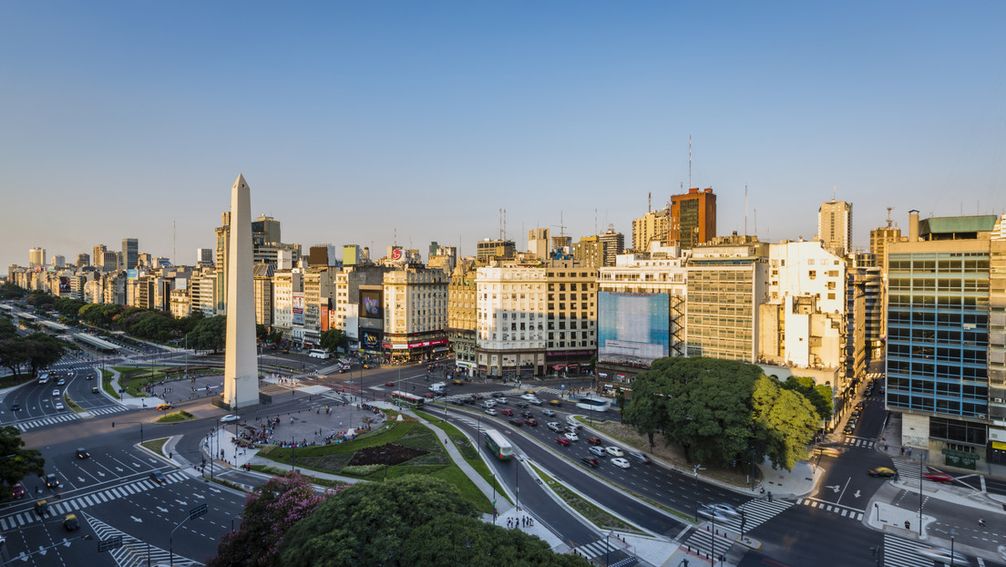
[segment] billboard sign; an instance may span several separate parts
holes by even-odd
[[[59,276],[59,293],[61,296],[65,294],[69,294],[71,291],[70,281],[69,277],[63,276]]]
[[[322,305],[320,308],[320,323],[321,331],[324,332],[330,330],[330,316],[329,309],[327,305]]]
[[[136,269],[129,269],[125,272],[127,272],[127,279],[133,280],[138,278],[138,270]]]
[[[647,368],[654,360],[669,356],[670,322],[669,297],[667,293],[641,294],[598,292],[598,361]]]
[[[296,292],[292,294],[292,316],[294,325],[304,325],[304,296],[302,292]]]
[[[383,291],[379,290],[360,290],[359,315],[362,318],[383,319]]]
[[[382,350],[383,342],[383,332],[378,330],[360,329],[360,339],[361,347],[367,351],[378,351]]]

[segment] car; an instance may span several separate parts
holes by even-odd
[[[599,457],[605,457],[607,454],[604,448],[599,446],[592,446],[588,448],[590,453]]]
[[[20,409],[21,409],[19,404],[15,403],[10,406],[10,410],[13,412],[20,411]]]
[[[85,381],[92,381],[94,378],[94,376],[89,373],[85,375]]]
[[[482,407],[487,409],[496,407],[495,406],[495,402],[491,400],[487,400],[483,402]]]
[[[48,383],[49,379],[49,375],[48,374],[43,372],[44,373],[39,374],[38,381],[36,381],[40,384],[44,384]]]
[[[740,512],[732,505],[724,503],[705,504],[704,508],[712,510],[718,514],[724,516],[736,517],[740,515]]]
[[[83,448],[77,448],[75,452],[75,456],[77,459],[84,460],[89,458],[90,456],[89,452]]]
[[[610,462],[614,465],[620,468],[625,469],[629,469],[631,465],[630,465],[629,461],[623,458],[613,458]]]
[[[34,511],[38,516],[43,517],[48,514],[48,503],[46,499],[42,499],[35,502],[34,507]]]
[[[925,557],[947,565],[951,564],[965,566],[971,564],[967,557],[962,553],[948,549],[939,547],[924,547],[916,549],[917,553]]]
[[[523,411],[522,411],[520,415],[525,418],[529,418],[533,417],[533,414],[529,411],[525,411],[527,410]]]
[[[546,425],[548,429],[549,429],[557,433],[562,431],[561,425],[557,422],[548,422]]]
[[[66,384],[66,382],[64,378],[59,378],[56,383],[56,385],[61,386]]]
[[[583,457],[579,460],[584,464],[593,468],[595,468],[601,463],[598,459],[594,457]]]
[[[897,475],[897,471],[891,467],[880,466],[871,468],[867,471],[870,477],[881,477],[886,478],[893,477]]]
[[[429,399],[433,399],[437,396],[432,392],[426,392],[422,395],[426,398]]]
[[[556,442],[560,445],[566,447],[570,446],[570,440],[563,436],[561,436],[556,438]]]
[[[604,449],[608,454],[614,457],[624,457],[624,451],[620,448],[616,446],[609,446]]]
[[[652,462],[648,456],[643,453],[639,452],[630,452],[629,455],[639,462],[643,464],[650,464]]]
[[[229,414],[220,418],[219,423],[232,423],[240,421],[240,416],[235,414]]]
[[[458,379],[453,379],[451,383],[454,385],[463,385],[464,383],[462,380]]]
[[[165,411],[169,410],[173,408],[172,404],[168,403],[162,403],[157,405],[155,409],[158,411]]]
[[[91,393],[96,394],[100,393],[99,392],[99,390],[98,386],[92,386],[91,389]]]
[[[500,397],[495,399],[495,402],[499,405],[504,405],[508,404],[508,399],[504,397]]]
[[[497,411],[493,408],[489,407],[484,410],[484,412],[488,415],[493,416],[497,415]]]
[[[61,482],[55,473],[50,473],[45,476],[45,481],[47,488],[53,489],[61,487]]]
[[[54,389],[52,392],[52,396],[55,397],[60,397],[61,395],[61,391],[58,389]]]
[[[54,403],[54,409],[59,410],[64,410],[65,408],[64,403],[58,401]]]
[[[725,523],[730,521],[734,517],[722,513],[718,510],[707,505],[703,505],[696,510],[696,515],[717,522],[721,522]]]
[[[491,396],[494,398],[502,398],[506,396],[501,392],[492,392]]]
[[[556,416],[556,412],[550,409],[546,409],[542,412],[544,416],[551,417],[552,417]]]
[[[65,515],[63,523],[64,528],[68,531],[75,531],[79,529],[80,525],[76,514],[70,513]]]
[[[927,472],[922,475],[925,480],[946,484],[953,483],[956,479],[955,477],[947,473],[940,471],[934,471],[936,470]]]
[[[532,397],[534,398],[528,400],[529,403],[535,405],[542,405],[542,400],[536,397]]]
[[[517,404],[517,407],[521,409],[527,409],[529,406],[529,404],[522,402]]]
[[[529,401],[536,398],[537,397],[533,394],[529,393],[525,393],[520,396],[520,398],[524,400]]]
[[[590,436],[592,437],[587,437],[586,440],[588,444],[597,446],[602,444],[602,440],[599,438],[595,436]]]
[[[165,476],[162,472],[157,470],[154,470],[149,473],[149,479],[153,482],[160,484],[164,484],[168,481]]]
[[[575,432],[573,432],[567,431],[564,435],[567,439],[574,442],[579,440],[579,438]]]
[[[27,492],[25,488],[21,483],[17,483],[12,487],[11,492],[11,497],[14,499],[19,499],[25,497]]]
[[[563,403],[558,399],[552,399],[548,402],[550,406],[556,407],[560,407]]]
[[[834,447],[817,447],[815,450],[815,454],[822,456],[824,456],[836,458],[841,456],[843,452],[839,449]]]
[[[516,427],[522,427],[524,423],[522,419],[518,418],[515,418],[508,420],[510,424]]]
[[[395,382],[391,381],[389,381],[384,384],[385,387],[395,387]]]
[[[530,426],[535,427],[539,426],[538,425],[538,421],[533,417],[529,417],[525,419],[525,423]]]
[[[514,413],[512,409],[508,408],[503,408],[501,411],[502,415],[509,417],[513,417]]]

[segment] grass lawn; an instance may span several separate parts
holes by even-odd
[[[131,395],[137,397],[142,397],[146,395],[143,391],[143,387],[152,382],[158,382],[165,379],[168,367],[131,367],[119,366],[121,367],[112,367],[120,373],[119,384],[123,388]]]
[[[267,447],[260,452],[261,456],[280,462],[321,472],[344,475],[371,481],[381,481],[410,474],[424,474],[440,478],[456,487],[462,497],[470,501],[482,513],[492,513],[492,504],[450,458],[443,446],[431,430],[414,419],[406,418],[399,423],[389,416],[388,425],[364,435],[352,441],[337,444],[293,449],[289,448]],[[357,451],[373,448],[383,448],[389,444],[418,452],[417,456],[396,464],[373,464],[349,465]]]
[[[506,494],[491,472],[488,466],[479,455],[476,449],[465,435],[452,424],[423,411],[416,410],[416,413],[445,431],[469,465],[488,482],[495,487],[498,494],[503,496],[508,502],[510,501]]]
[[[151,440],[144,442],[141,445],[146,448],[151,450],[159,455],[163,455],[163,447],[168,440],[168,437]]]
[[[304,474],[304,476],[308,478],[310,482],[317,485],[331,488],[335,488],[348,485],[349,484],[341,481],[319,478]],[[261,465],[251,464],[251,470],[275,476],[285,476],[289,471],[265,465]]]
[[[64,400],[66,404],[70,409],[76,413],[80,413],[84,411],[80,406],[76,403],[64,392]]]
[[[633,527],[581,497],[577,494],[533,464],[532,465],[535,471],[549,487],[553,491],[569,505],[599,528],[606,529],[614,529],[627,532],[642,533]]]
[[[167,414],[157,419],[157,422],[164,423],[173,423],[185,421],[195,418],[191,413],[181,410],[183,411],[179,411]]]
[[[101,386],[104,391],[116,399],[121,399],[121,395],[116,391],[112,385],[111,380],[113,376],[113,372],[107,369],[102,369],[101,372],[102,375],[101,380]]]

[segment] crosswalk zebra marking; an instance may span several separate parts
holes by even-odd
[[[52,510],[59,514],[65,514],[103,503],[98,497],[99,494],[108,498],[107,502],[121,498],[111,487],[88,495],[78,496],[52,505]],[[0,531],[4,531],[36,522],[39,518],[32,509],[0,518]],[[144,479],[136,481],[117,487],[129,495],[149,490],[162,485],[156,485]],[[191,478],[184,473],[179,471],[173,471],[165,474],[165,484],[172,484]]]
[[[797,505],[803,505],[837,514],[843,517],[858,521],[862,520],[865,514],[865,510],[860,509],[833,503],[810,497],[797,499]]]
[[[94,531],[99,540],[106,540],[118,536],[122,538],[122,546],[109,552],[118,567],[140,567],[151,564],[162,565],[167,562],[180,567],[195,567],[203,564],[144,542],[101,521],[89,514],[83,513],[85,520]]]
[[[918,553],[918,549],[925,546],[919,542],[885,533],[883,545],[883,563],[884,567],[918,567],[921,565],[929,565],[933,564],[933,560],[926,558]]]
[[[601,556],[608,552],[614,552],[618,550],[603,539],[601,539],[573,548],[580,555],[588,559],[592,559]]]
[[[744,531],[748,532],[757,527],[793,506],[792,502],[784,500],[775,500],[770,502],[765,499],[753,499],[743,504],[738,509],[744,513]],[[717,526],[737,532],[741,532],[741,518],[739,515],[724,522],[717,521]]]
[[[843,445],[871,449],[875,447],[876,441],[871,439],[867,439],[859,437],[853,436],[844,436]]]
[[[714,556],[725,555],[733,545],[734,541],[721,534],[716,535],[714,538],[711,532],[700,529],[695,529],[689,536],[685,542],[686,547],[691,551],[703,555],[708,555],[711,549]]]

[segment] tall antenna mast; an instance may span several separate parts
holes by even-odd
[[[887,207],[887,218],[886,222],[887,224],[887,228],[891,228],[893,225],[892,212],[893,208],[891,207]]]
[[[648,192],[648,213],[652,212],[652,192]]]
[[[173,218],[172,225],[172,266],[177,265],[177,254],[176,245],[177,241],[176,238],[177,234],[176,229],[176,222]]]
[[[756,237],[758,233],[757,222],[757,209],[755,208],[753,209],[754,221],[754,231]]]
[[[749,186],[745,185],[744,196],[744,234],[747,235],[748,233],[748,187]]]
[[[692,148],[692,136],[693,135],[689,134],[688,143],[688,180],[689,188],[693,187],[692,174],[692,161],[693,157]]]
[[[598,234],[597,219],[597,210],[595,207],[594,212],[594,235]]]

